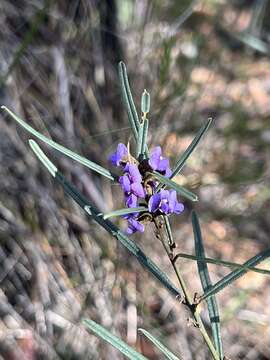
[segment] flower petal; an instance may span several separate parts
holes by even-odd
[[[128,225],[127,232],[129,234],[131,234],[137,231],[142,232],[144,232],[144,225],[142,224],[138,221],[132,218],[131,217],[128,221]]]
[[[145,196],[145,192],[143,187],[141,183],[138,183],[136,182],[131,184],[131,189],[133,193],[139,197],[144,198]]]
[[[142,177],[137,166],[138,165],[132,164],[128,164],[127,171],[129,174],[131,178],[132,183],[133,182],[139,182],[139,184],[142,180]]]
[[[184,204],[177,202],[175,206],[174,211],[176,214],[179,214],[184,211]]]
[[[124,174],[124,175],[119,177],[119,182],[123,191],[126,193],[129,193],[131,190],[131,183],[129,178],[128,175]]]
[[[165,177],[170,178],[170,177],[172,174],[172,170],[168,167],[165,172]]]
[[[137,205],[137,196],[133,194],[129,195],[126,198],[126,206],[130,208],[136,207]]]
[[[166,171],[166,170],[169,166],[169,160],[166,158],[162,158],[159,162],[157,169],[159,171]]]
[[[161,154],[161,148],[160,146],[156,146],[152,151],[150,155],[149,161],[148,162],[151,167],[153,170],[157,170],[159,165]]]
[[[170,213],[170,211],[169,204],[163,201],[161,201],[160,209],[163,213],[168,214],[166,213]]]
[[[128,151],[126,145],[122,143],[119,143],[117,147],[117,154],[120,159],[124,158],[123,157],[128,155]]]
[[[160,194],[161,193],[157,193],[153,195],[152,195],[149,200],[148,205],[149,212],[153,212],[152,213],[156,211],[159,207],[161,199]]]

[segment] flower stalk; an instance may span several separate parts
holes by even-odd
[[[192,297],[184,280],[177,267],[176,266],[172,248],[167,244],[167,240],[164,235],[164,224],[161,217],[154,219],[154,221],[156,232],[156,236],[161,242],[169,259],[174,271],[179,283],[181,289],[183,294],[183,298],[181,299],[181,303],[187,307],[192,317],[194,326],[198,328],[214,360],[221,360],[218,353],[215,348],[212,341],[209,336],[205,328],[200,315],[200,307],[196,301],[195,296],[192,299]]]

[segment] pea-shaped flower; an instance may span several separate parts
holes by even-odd
[[[184,206],[183,204],[178,202],[177,200],[176,191],[174,190],[167,190],[161,189],[161,191],[151,196],[149,200],[148,205],[149,212],[154,213],[158,211],[165,214],[170,214],[174,213],[179,214],[184,210]]]
[[[172,172],[169,166],[169,160],[166,158],[162,156],[162,151],[160,146],[156,146],[152,151],[150,155],[150,157],[148,161],[149,164],[152,169],[157,171],[163,174],[164,176],[169,177],[172,173]]]

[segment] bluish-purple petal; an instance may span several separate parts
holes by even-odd
[[[158,168],[161,155],[161,148],[160,146],[156,146],[152,151],[150,155],[149,161],[148,162],[151,167],[153,170],[157,170]]]
[[[167,167],[168,169],[169,164],[169,160],[166,158],[161,158],[158,165],[157,170],[160,171],[166,171]]]
[[[128,175],[124,174],[124,175],[119,177],[119,182],[123,191],[126,193],[129,193],[131,190],[131,183],[129,178]]]
[[[128,220],[128,224],[127,233],[130,234],[131,234],[137,231],[142,232],[144,232],[144,225],[142,224],[138,221],[132,218],[131,218],[129,219]]]
[[[119,143],[117,147],[117,149],[115,153],[114,153],[110,156],[110,160],[114,166],[119,166],[121,161],[122,161],[124,157],[128,155],[128,151],[126,146],[122,143]]]
[[[143,187],[141,183],[138,183],[136,182],[131,184],[131,189],[133,193],[139,197],[144,198],[145,196],[145,192]]]
[[[132,164],[127,164],[124,170],[129,174],[132,182],[139,182],[139,184],[142,180],[142,177],[137,166],[138,165]]]
[[[129,195],[126,198],[126,206],[130,208],[136,207],[137,205],[137,196],[133,194]]]
[[[149,200],[148,205],[149,212],[154,212],[159,208],[161,197],[160,198],[160,193],[155,193],[157,194],[152,195]]]

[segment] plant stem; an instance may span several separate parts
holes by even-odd
[[[188,308],[195,322],[195,325],[199,330],[212,355],[213,359],[220,360],[220,358],[205,328],[201,318],[199,308],[195,302],[190,294],[186,284],[182,276],[176,266],[173,255],[171,251],[168,247],[164,238],[163,224],[156,218],[154,221],[157,232],[157,237],[161,242],[166,252],[171,263],[180,285],[182,291],[184,296],[183,304]]]

